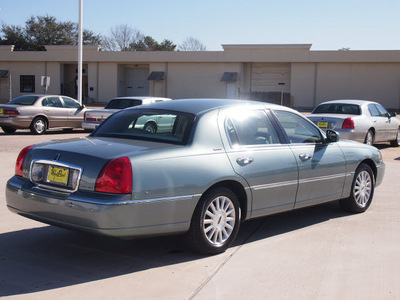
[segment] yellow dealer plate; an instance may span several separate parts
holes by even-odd
[[[318,127],[323,128],[327,128],[328,126],[328,122],[318,122]]]
[[[48,181],[60,184],[67,185],[68,181],[68,178],[69,170],[65,168],[62,168],[54,166],[50,166],[48,176]]]

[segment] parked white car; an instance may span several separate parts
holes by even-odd
[[[340,134],[340,138],[358,141],[367,144],[371,145],[377,142],[390,142],[392,146],[396,147],[400,146],[400,120],[396,119],[397,113],[390,114],[383,106],[375,102],[364,100],[333,100],[319,104],[313,111],[311,115],[306,116],[323,130],[334,130]]]
[[[84,119],[82,123],[82,128],[89,131],[92,131],[111,115],[120,110],[126,108],[140,105],[153,103],[167,101],[172,100],[169,98],[154,97],[140,96],[130,96],[126,97],[120,97],[114,98],[108,102],[104,109],[88,110],[85,112]]]

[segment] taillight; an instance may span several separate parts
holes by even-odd
[[[16,110],[8,109],[4,109],[4,115],[13,116],[19,115],[20,113]]]
[[[84,120],[87,121],[97,121],[96,118],[87,117],[86,112],[84,114]]]
[[[122,157],[110,161],[104,166],[99,175],[96,181],[95,191],[108,193],[127,194],[132,193],[132,168],[130,160],[128,157]]]
[[[342,129],[354,129],[354,121],[350,118],[348,118],[344,120],[342,127]]]
[[[22,149],[19,154],[16,161],[15,170],[15,175],[22,176],[23,176],[23,168],[25,159],[28,152],[34,145],[30,145]]]

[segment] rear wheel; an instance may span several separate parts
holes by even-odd
[[[32,122],[30,126],[30,129],[31,133],[39,135],[45,133],[47,128],[47,121],[42,117],[36,117]]]
[[[396,139],[392,141],[390,141],[391,146],[395,147],[399,147],[400,145],[400,128],[398,128],[397,133]]]
[[[4,133],[9,134],[15,133],[16,131],[16,129],[15,128],[3,126],[4,127],[1,127],[4,132]]]
[[[151,122],[150,123],[146,123],[144,126],[144,131],[152,133],[156,133],[157,129],[157,128],[156,124],[155,124]]]
[[[193,216],[188,234],[189,241],[195,249],[201,253],[212,254],[216,254],[224,252],[232,243],[236,237],[240,226],[240,208],[238,199],[234,193],[228,188],[221,187],[212,190],[204,195],[197,206]]]
[[[364,143],[368,145],[371,145],[371,147],[374,143],[374,132],[372,130],[368,130],[367,134],[366,135]]]
[[[357,169],[353,180],[351,192],[350,197],[340,200],[340,204],[343,209],[350,212],[356,213],[360,213],[366,211],[370,205],[372,201],[374,192],[374,176],[371,167],[363,162]]]

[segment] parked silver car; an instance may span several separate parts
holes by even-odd
[[[126,97],[120,97],[114,98],[108,102],[104,109],[91,109],[86,111],[84,117],[84,121],[82,122],[82,126],[85,130],[92,131],[111,115],[120,110],[123,109],[140,105],[153,103],[172,100],[169,98],[154,97],[138,96],[130,96]],[[153,130],[157,128],[157,124],[153,122],[154,123],[148,123],[147,130]]]
[[[334,100],[320,103],[313,111],[311,115],[306,116],[323,130],[331,129],[337,131],[340,135],[341,139],[348,139],[357,141],[371,145],[377,142],[390,142],[392,146],[398,147],[400,144],[400,121],[396,117],[396,113],[391,114],[381,105],[375,102],[363,100]]]
[[[52,95],[25,95],[13,99],[6,104],[0,104],[0,125],[3,131],[7,134],[12,134],[18,129],[29,129],[34,134],[44,134],[48,128],[63,128],[67,130],[74,128],[80,128],[86,108],[74,99],[66,96]]]
[[[351,141],[337,141],[338,135],[333,131],[323,132],[310,121],[294,110],[276,105],[248,101],[232,100],[195,99],[170,101],[124,109],[111,116],[88,137],[28,146],[21,151],[17,159],[15,175],[7,182],[6,191],[7,206],[10,210],[28,218],[63,227],[112,236],[127,237],[180,233],[186,233],[194,248],[203,253],[219,253],[225,251],[234,241],[242,220],[249,219],[340,199],[341,206],[346,210],[358,213],[367,210],[373,198],[374,190],[382,181],[385,169],[380,151],[374,147]],[[152,132],[144,130],[141,118],[164,117],[174,121],[168,129]]]

